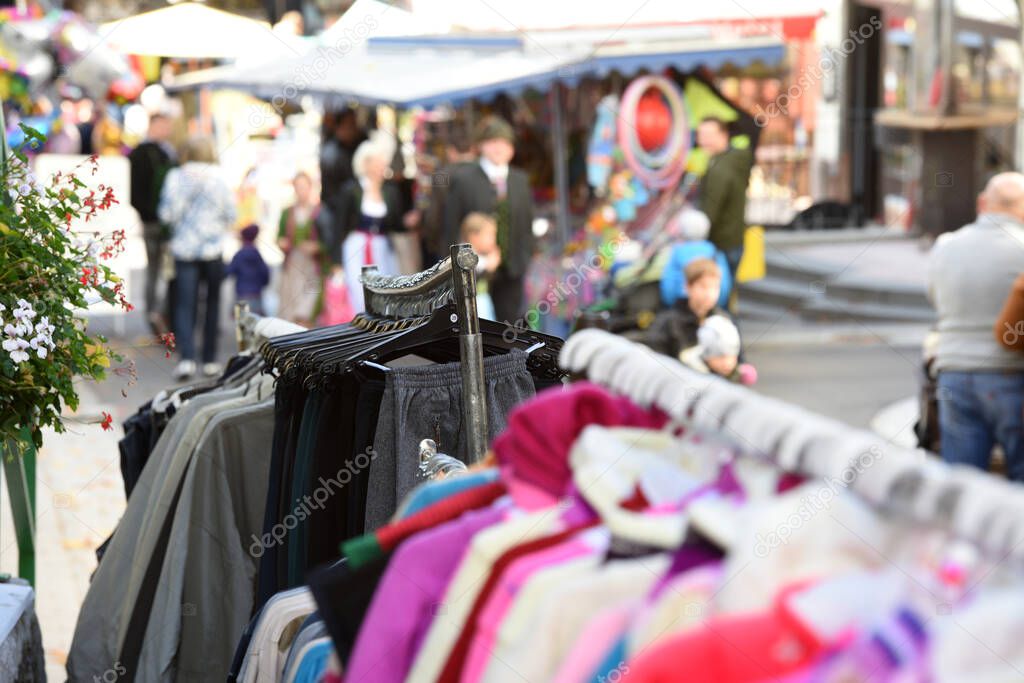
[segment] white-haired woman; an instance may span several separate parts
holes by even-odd
[[[343,235],[340,256],[353,309],[355,313],[364,310],[363,292],[359,277],[363,265],[376,265],[382,274],[398,274],[398,265],[394,248],[389,238],[391,234],[405,231],[403,202],[398,188],[388,180],[391,162],[395,149],[394,142],[384,134],[377,133],[358,146],[353,157],[353,169],[356,179],[347,183],[342,191],[339,203],[339,216],[335,217]]]

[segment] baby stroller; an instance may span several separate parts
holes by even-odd
[[[674,304],[686,292],[684,271],[688,263],[698,258],[710,258],[718,263],[722,278],[722,290],[719,303],[726,306],[732,285],[726,257],[706,239],[711,225],[705,215],[689,206],[684,206],[670,217],[634,261],[624,264],[615,264],[605,287],[603,299],[587,309],[584,315],[597,316],[604,321],[605,328],[617,333],[646,329],[653,321],[658,312]]]

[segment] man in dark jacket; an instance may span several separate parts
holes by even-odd
[[[448,193],[451,177],[461,166],[478,164],[477,159],[468,131],[455,130],[450,133],[446,146],[444,163],[431,176],[431,183],[421,233],[421,244],[424,266],[430,266],[449,255],[449,243],[445,242],[447,238],[445,219],[445,203]]]
[[[458,242],[462,221],[469,213],[478,212],[495,215],[498,226],[498,245],[501,251],[501,264],[490,281],[489,288],[498,321],[513,324],[524,315],[524,278],[534,251],[535,240],[532,229],[533,217],[532,197],[526,172],[509,166],[515,152],[513,128],[500,117],[490,116],[481,121],[476,131],[475,140],[480,155],[478,163],[461,165],[452,171],[444,209],[444,247]]]
[[[138,212],[142,225],[147,258],[145,289],[145,306],[149,322],[155,333],[167,332],[167,327],[158,294],[160,270],[169,233],[156,215],[164,180],[168,171],[176,165],[176,153],[169,141],[172,131],[172,120],[159,112],[151,117],[146,140],[141,143],[129,154],[130,172],[130,203]]]
[[[345,109],[335,114],[333,120],[326,122],[320,154],[321,190],[321,205],[317,225],[321,240],[328,252],[334,254],[340,247],[344,231],[350,227],[343,224],[342,217],[343,190],[348,182],[354,179],[352,161],[356,149],[362,141],[366,139],[359,129],[355,109]]]
[[[745,225],[746,192],[753,161],[750,151],[732,147],[727,124],[719,118],[709,117],[700,122],[697,131],[697,144],[709,157],[708,167],[700,186],[700,208],[708,216],[711,225],[709,240],[725,254],[734,282],[737,269],[743,254]]]

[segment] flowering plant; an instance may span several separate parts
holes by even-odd
[[[111,188],[101,185],[91,190],[80,176],[96,173],[97,161],[94,155],[69,174],[58,173],[45,183],[34,177],[24,150],[40,146],[46,139],[33,129],[22,126],[27,138],[17,150],[0,150],[0,335],[0,443],[12,441],[41,445],[43,427],[64,431],[61,415],[64,405],[76,410],[79,401],[74,378],[102,379],[113,361],[120,361],[103,336],[92,334],[80,312],[93,302],[104,301],[131,310],[120,278],[103,262],[123,250],[125,232],[118,230],[103,235],[72,229],[72,222],[79,218],[87,222],[117,202]],[[108,429],[110,420],[104,414],[103,426]]]

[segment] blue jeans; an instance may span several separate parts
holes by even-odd
[[[1024,373],[991,371],[979,372],[942,371],[938,378],[938,395],[941,454],[945,462],[966,464],[988,470],[993,445],[998,442],[1005,452],[1008,476],[1014,481],[1024,481]]]
[[[197,313],[201,297],[205,305],[204,310],[202,361],[207,363],[216,361],[219,330],[220,300],[221,285],[224,277],[224,262],[219,259],[204,261],[184,261],[175,259],[175,304],[173,324],[178,352],[182,360],[195,360],[196,354],[195,334],[197,321]]]

